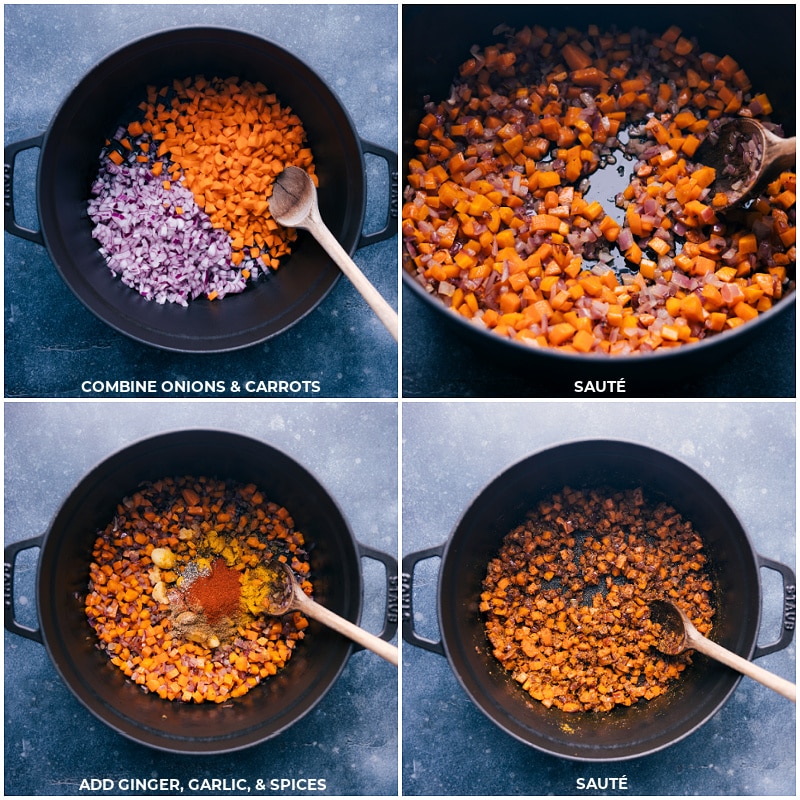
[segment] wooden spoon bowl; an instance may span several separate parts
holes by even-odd
[[[720,206],[715,206],[715,210],[722,211],[745,202],[751,198],[781,171],[794,168],[796,156],[796,137],[781,138],[755,119],[742,117],[723,125],[715,139],[707,138],[698,150],[694,158],[696,162],[715,169],[716,177],[711,186],[711,196],[719,192],[727,195],[727,202]]]
[[[271,586],[269,595],[265,603],[265,613],[274,616],[281,616],[293,610],[297,610],[344,635],[397,666],[399,661],[398,648],[366,631],[321,605],[306,595],[291,568],[282,562],[274,562],[274,573],[270,581]]]
[[[796,703],[796,685],[758,666],[703,636],[679,607],[668,601],[650,601],[649,607],[652,620],[661,626],[662,632],[655,645],[656,649],[668,655],[676,655],[687,649],[698,651],[746,675]]]
[[[316,187],[307,172],[295,166],[289,166],[277,177],[269,202],[270,214],[280,226],[308,230],[331,257],[367,302],[397,342],[398,336],[398,319],[396,313],[344,250],[322,220],[319,212]]]

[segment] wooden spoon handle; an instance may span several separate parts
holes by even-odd
[[[398,317],[396,313],[367,278],[339,243],[318,215],[313,213],[307,221],[307,228],[337,264],[377,315],[396,341],[398,340]]]
[[[796,703],[796,685],[780,677],[745,659],[699,634],[689,640],[689,646],[719,661],[764,685]]]
[[[305,599],[299,598],[298,606],[302,612],[333,629],[380,656],[397,667],[399,660],[398,649],[393,645],[359,627],[342,617],[338,615],[304,595]]]
[[[781,138],[771,133],[766,139],[767,143],[767,152],[765,156],[769,164],[771,171],[782,171],[794,168],[796,160],[796,137]]]

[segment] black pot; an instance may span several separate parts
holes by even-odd
[[[402,120],[403,183],[408,162],[415,153],[414,144],[426,97],[436,102],[447,98],[459,65],[468,59],[472,45],[484,46],[501,40],[503,35],[492,31],[504,24],[516,29],[536,23],[545,27],[585,29],[588,24],[623,30],[640,27],[657,34],[677,23],[686,35],[697,37],[701,50],[723,55],[730,54],[747,72],[754,86],[767,93],[775,111],[772,118],[783,125],[786,135],[794,135],[796,105],[794,72],[775,67],[775,53],[796,53],[796,6],[768,6],[748,15],[744,26],[738,16],[721,14],[710,5],[662,6],[649,4],[596,6],[581,10],[578,20],[570,5],[500,5],[463,6],[455,16],[443,5],[412,5],[403,7],[402,61],[403,65]],[[675,376],[712,368],[761,336],[777,319],[795,308],[794,290],[749,324],[696,343],[659,353],[609,357],[564,353],[551,348],[537,348],[504,339],[450,311],[440,300],[430,295],[406,269],[402,269],[403,285],[411,295],[445,323],[454,336],[475,347],[481,358],[510,367],[541,369],[544,381],[549,378],[593,380],[626,378],[630,381],[675,381]],[[608,206],[615,193],[625,188],[611,166],[591,178],[597,199]],[[423,31],[447,30],[447,36],[426,36]]]
[[[711,637],[723,646],[750,660],[787,647],[793,638],[795,577],[791,568],[756,554],[737,516],[711,484],[681,461],[648,447],[620,441],[587,440],[564,444],[536,453],[508,468],[476,496],[445,544],[405,556],[403,560],[403,638],[411,644],[445,655],[456,677],[476,706],[504,731],[523,742],[549,754],[580,761],[615,761],[648,755],[676,743],[698,729],[720,709],[735,689],[742,675],[698,654],[672,690],[657,699],[604,713],[568,713],[533,702],[493,657],[478,607],[487,564],[496,555],[504,536],[521,522],[538,501],[567,486],[577,489],[609,486],[618,490],[641,487],[648,496],[666,499],[691,522],[702,537],[714,579],[717,612]],[[412,603],[414,565],[432,557],[440,558],[437,599],[440,641],[420,637],[414,629]],[[757,645],[761,609],[760,570],[761,566],[777,571],[782,577],[785,602],[783,625],[778,640],[765,646]]]
[[[241,293],[217,303],[201,298],[184,308],[172,303],[162,306],[144,299],[111,275],[91,235],[92,224],[86,213],[91,184],[98,174],[100,149],[119,123],[131,120],[148,84],[164,85],[176,78],[201,74],[261,81],[303,120],[319,177],[319,202],[323,219],[347,253],[396,235],[396,185],[389,193],[385,228],[363,235],[367,197],[364,152],[384,158],[392,181],[396,184],[397,156],[393,152],[360,139],[345,108],[319,76],[295,56],[275,44],[248,33],[221,28],[193,27],[166,31],[140,39],[111,54],[88,73],[65,100],[44,135],[11,144],[5,148],[6,191],[5,230],[44,245],[62,278],[80,301],[106,324],[138,341],[169,351],[210,353],[236,350],[267,340],[299,321],[320,303],[336,283],[341,271],[309,234],[302,233],[286,266]],[[13,171],[16,154],[32,147],[40,148],[36,192],[40,231],[27,230],[15,222],[13,203]]]
[[[233,433],[205,430],[188,430],[159,435],[132,445],[109,457],[85,476],[65,500],[45,535],[5,546],[5,626],[9,631],[43,643],[57,671],[78,700],[104,723],[127,738],[164,751],[193,754],[221,753],[242,749],[274,737],[309,713],[335,683],[355,646],[349,640],[311,620],[308,633],[283,670],[225,708],[214,703],[190,704],[166,701],[146,692],[125,677],[96,646],[97,639],[85,617],[82,600],[86,594],[91,553],[96,533],[113,518],[117,504],[142,481],[178,474],[207,474],[227,480],[256,483],[271,500],[291,510],[297,528],[306,536],[317,601],[358,625],[362,607],[361,557],[381,561],[386,569],[387,603],[381,638],[389,641],[396,631],[396,613],[389,588],[397,579],[397,559],[356,542],[335,501],[312,474],[284,453],[264,443]],[[36,587],[39,628],[31,629],[16,622],[13,604],[14,568],[17,552],[40,547]]]

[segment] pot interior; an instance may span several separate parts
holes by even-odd
[[[332,288],[340,272],[311,236],[302,231],[291,256],[276,271],[241,293],[214,302],[201,298],[184,307],[147,301],[111,275],[91,235],[92,224],[86,209],[91,184],[98,174],[100,149],[118,125],[133,119],[149,85],[163,86],[177,78],[205,75],[261,81],[300,117],[305,127],[319,177],[319,202],[323,218],[343,247],[351,253],[357,245],[365,214],[366,192],[361,146],[348,114],[328,86],[305,64],[275,44],[245,33],[217,28],[184,28],[157,34],[123,47],[91,70],[71,93],[53,119],[45,139],[39,165],[38,196],[40,224],[49,252],[63,279],[82,302],[103,321],[135,339],[165,349],[187,352],[220,352],[247,346],[278,334],[310,312]]]
[[[206,753],[233,751],[273,737],[308,713],[334,683],[352,651],[349,641],[311,620],[306,638],[299,643],[286,667],[231,704],[188,704],[168,701],[144,692],[124,676],[95,645],[97,640],[83,612],[93,542],[97,533],[114,517],[116,505],[142,481],[180,474],[215,476],[221,479],[255,483],[269,499],[285,506],[294,518],[296,529],[305,534],[316,600],[355,623],[360,618],[362,595],[360,563],[356,543],[338,506],[312,474],[283,453],[263,443],[234,434],[204,430],[170,433],[137,443],[110,457],[88,474],[70,494],[54,520],[40,554],[38,584],[39,616],[44,641],[54,664],[69,687],[91,712],[123,735],[148,745],[173,752]]]
[[[713,599],[716,609],[711,639],[747,658],[755,649],[760,617],[760,587],[755,555],[744,530],[728,504],[705,479],[674,458],[639,445],[601,440],[570,443],[535,454],[512,466],[488,485],[467,509],[448,542],[440,567],[439,610],[442,640],[454,672],[476,705],[494,722],[515,737],[547,752],[578,760],[619,760],[652,753],[688,735],[716,712],[739,682],[739,674],[695,653],[692,664],[664,696],[626,708],[621,706],[608,713],[566,713],[533,700],[511,679],[491,653],[478,604],[488,561],[497,554],[503,539],[539,501],[568,486],[575,489],[609,487],[620,490],[641,487],[650,499],[665,499],[690,521],[702,537],[715,587]]]
[[[414,144],[427,97],[436,102],[448,97],[459,66],[468,59],[472,45],[484,46],[503,40],[502,26],[520,29],[526,25],[583,30],[589,25],[624,31],[637,27],[658,35],[677,24],[686,36],[697,37],[701,51],[732,56],[747,73],[755,89],[766,92],[775,111],[770,117],[783,126],[786,136],[796,134],[796,82],[793,72],[774,68],[776,52],[796,52],[796,6],[770,6],[761,13],[748,15],[747,26],[730,16],[721,16],[714,7],[701,5],[663,6],[649,4],[593,6],[577,23],[572,7],[564,5],[537,5],[532,12],[530,5],[464,5],[455,16],[443,5],[403,5],[402,166],[405,186],[405,168],[416,152]],[[494,358],[499,353],[512,365],[520,359],[547,360],[549,369],[564,370],[571,374],[579,363],[584,378],[616,378],[630,370],[631,376],[663,381],[664,358],[672,362],[679,358],[686,369],[708,368],[709,349],[713,347],[713,358],[728,357],[752,340],[752,336],[795,303],[795,291],[746,325],[691,345],[666,352],[608,359],[537,348],[501,338],[452,312],[430,293],[405,269],[401,269],[404,286],[471,343],[491,348]],[[613,196],[626,187],[613,165],[592,175],[589,197],[600,201],[612,216],[615,212]],[[447,29],[447,36],[423,36],[420,31]]]
[[[684,35],[696,37],[702,50],[722,56],[728,53],[746,70],[754,86],[768,93],[775,111],[774,118],[785,126],[787,135],[794,135],[796,123],[794,112],[796,104],[794,75],[774,67],[774,52],[794,53],[796,41],[796,8],[792,6],[772,6],[758,14],[750,14],[744,27],[736,18],[720,16],[711,6],[641,5],[598,5],[586,12],[581,21],[576,21],[572,7],[557,5],[538,5],[532,13],[530,6],[515,4],[464,5],[455,16],[443,5],[407,5],[403,7],[403,27],[409,35],[403,36],[403,108],[406,113],[404,133],[408,142],[416,138],[412,123],[418,122],[423,113],[420,102],[426,94],[435,100],[446,98],[459,65],[469,58],[469,48],[476,44],[484,46],[500,40],[503,34],[493,32],[504,24],[514,28],[537,24],[545,27],[585,29],[590,23],[609,30],[612,26],[622,31],[638,27],[658,35],[674,24],[681,27]],[[440,29],[446,23],[448,35],[437,37],[419,35],[422,31]]]

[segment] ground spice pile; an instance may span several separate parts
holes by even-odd
[[[497,556],[489,562],[479,606],[485,617],[485,628],[494,656],[532,698],[565,711],[608,711],[618,705],[627,706],[662,695],[690,662],[690,653],[666,657],[653,647],[661,634],[661,626],[650,619],[649,600],[667,598],[679,605],[702,633],[708,635],[714,610],[711,601],[712,586],[700,536],[674,508],[664,503],[648,504],[641,490],[583,492],[567,488],[540,504],[525,521],[506,536]]]
[[[184,593],[188,605],[196,606],[203,610],[210,623],[215,623],[225,616],[234,617],[239,613],[241,602],[241,583],[240,574],[235,570],[227,566],[223,559],[218,559],[214,562],[208,575],[202,575],[192,582]]]
[[[242,695],[286,665],[309,622],[297,611],[275,619],[262,613],[264,595],[271,589],[264,565],[274,559],[288,564],[300,579],[303,590],[312,593],[304,538],[286,509],[269,501],[254,484],[245,485],[208,478],[184,476],[145,483],[118,505],[116,515],[96,537],[85,600],[86,618],[98,637],[97,646],[108,654],[111,663],[144,689],[165,699],[189,702],[223,702]]]

